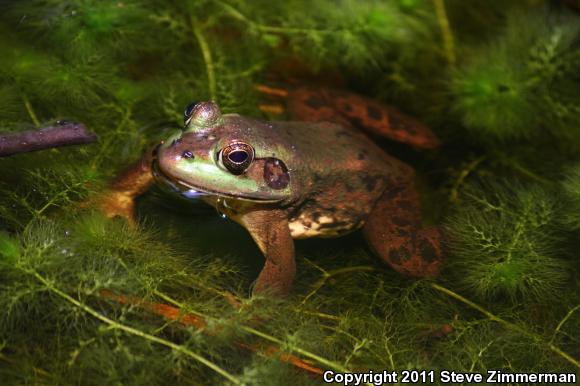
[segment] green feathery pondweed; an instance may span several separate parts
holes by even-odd
[[[569,274],[566,261],[562,259],[562,236],[559,224],[564,212],[562,198],[538,186],[526,186],[504,182],[502,183],[488,183],[476,188],[467,189],[464,195],[466,199],[450,219],[448,225],[450,243],[454,258],[450,263],[449,269],[458,277],[460,287],[466,289],[484,299],[492,300],[502,296],[508,297],[511,301],[550,299],[560,296],[560,291],[566,287]]]

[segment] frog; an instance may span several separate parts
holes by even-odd
[[[122,173],[111,184],[101,206],[108,217],[121,216],[135,223],[135,200],[157,182],[167,186],[178,195],[202,201],[216,208],[219,213],[245,227],[264,257],[264,265],[251,288],[251,294],[283,296],[289,294],[296,271],[294,240],[314,237],[335,238],[360,230],[371,250],[398,273],[413,278],[432,278],[438,275],[443,263],[443,232],[438,225],[423,226],[420,200],[413,167],[387,153],[370,136],[379,136],[409,145],[419,150],[431,150],[440,146],[440,140],[426,125],[394,108],[368,97],[345,91],[315,87],[299,87],[286,93],[288,115],[294,119],[285,121],[268,121],[232,113],[223,115],[217,103],[211,101],[193,102],[185,109],[183,126],[147,151],[141,159]]]

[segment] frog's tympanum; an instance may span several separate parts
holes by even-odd
[[[423,149],[435,148],[439,143],[429,129],[394,109],[357,95],[327,90],[298,89],[291,93],[287,110],[301,121],[281,122],[268,122],[233,114],[222,114],[218,106],[211,102],[194,103],[185,110],[185,127],[157,146],[113,183],[110,193],[102,205],[109,216],[121,215],[130,219],[134,216],[134,199],[146,191],[156,179],[170,185],[184,196],[198,196],[247,229],[265,256],[265,264],[253,288],[254,293],[270,292],[283,295],[289,291],[295,272],[294,239],[314,237],[337,237],[361,228],[370,247],[396,271],[414,277],[432,277],[438,273],[442,260],[440,231],[435,227],[422,227],[413,169],[387,154],[355,127]]]

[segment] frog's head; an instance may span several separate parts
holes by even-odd
[[[286,158],[285,147],[276,141],[270,126],[266,123],[245,118],[235,114],[222,115],[217,105],[211,102],[192,103],[185,109],[184,128],[171,136],[156,149],[156,160],[154,164],[156,175],[187,195],[200,193],[266,203],[273,203],[283,201],[291,196],[290,172],[282,158]]]

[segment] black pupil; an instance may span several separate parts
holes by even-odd
[[[191,151],[187,150],[182,153],[182,157],[187,158],[191,158],[193,157],[193,153]]]
[[[242,150],[238,150],[231,152],[228,156],[228,157],[232,162],[237,163],[242,163],[248,159],[249,155],[246,151]]]
[[[198,103],[199,102],[191,102],[186,108],[184,114],[184,116],[186,119],[190,117],[193,111],[193,110]]]

